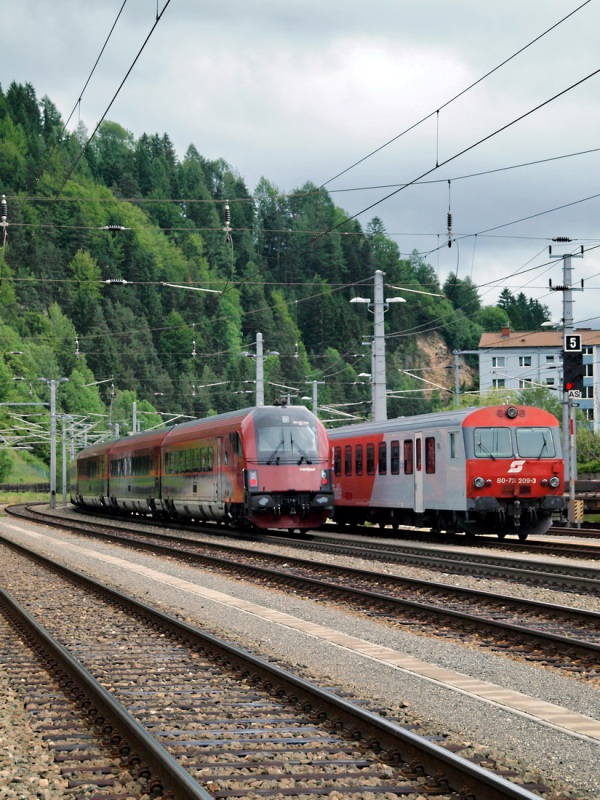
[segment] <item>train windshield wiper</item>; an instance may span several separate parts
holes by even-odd
[[[545,435],[542,432],[543,444],[539,454],[536,460],[540,460],[544,451],[544,449],[548,449],[548,444]]]
[[[270,465],[280,449],[284,444],[284,442],[283,437],[282,439],[277,446],[265,464]],[[279,464],[279,457],[277,457],[276,463]]]
[[[481,440],[475,445],[481,450],[482,450],[490,456],[492,460],[496,461],[496,458],[483,444]]]
[[[313,463],[308,457],[305,451],[291,438],[291,444],[292,448],[296,448],[301,455],[300,460],[299,458],[298,464],[301,464],[304,459],[308,465],[309,464]]]

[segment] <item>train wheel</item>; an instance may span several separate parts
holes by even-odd
[[[497,535],[498,539],[502,540],[505,539],[506,535],[507,535],[505,530],[500,530],[502,531],[497,531]]]
[[[518,533],[518,537],[520,541],[525,542],[528,537],[528,532],[526,531],[519,531]]]

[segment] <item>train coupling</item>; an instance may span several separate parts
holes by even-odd
[[[516,498],[513,505],[513,521],[515,527],[519,527],[521,520],[521,502]]]

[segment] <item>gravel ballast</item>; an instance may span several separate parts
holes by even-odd
[[[600,799],[600,744],[569,735],[551,727],[403,671],[378,662],[281,625],[275,625],[252,614],[189,593],[93,557],[91,551],[113,555],[185,580],[389,647],[440,666],[495,683],[600,720],[600,690],[581,681],[488,652],[395,629],[330,604],[314,602],[200,569],[40,526],[0,518],[2,534],[164,609],[262,656],[274,659],[308,677],[366,700],[400,722],[418,719],[430,735],[448,733],[458,744],[470,743],[476,752],[496,754],[504,766],[530,776],[530,781],[556,785],[555,794],[571,786],[573,796],[592,800]],[[60,786],[49,778],[54,767],[43,746],[39,747],[40,763],[28,765],[29,774],[50,782],[39,787],[23,785],[23,794],[2,794],[3,788],[21,766],[19,747],[30,759],[38,749],[26,745],[30,735],[35,741],[35,733],[26,727],[26,714],[13,687],[0,678],[2,741],[15,741],[15,748],[0,747],[0,797],[61,798]],[[413,577],[429,576],[434,580],[506,594],[510,593],[553,602],[559,602],[599,611],[600,600],[542,589],[508,585],[503,582],[447,575],[401,566],[385,566],[386,571]],[[318,554],[314,560],[341,562],[382,571],[385,567],[366,561]],[[287,548],[254,543],[246,546],[292,555]],[[39,531],[45,538],[34,539],[11,526]],[[83,550],[60,546],[65,540]],[[19,746],[15,732],[24,740]]]

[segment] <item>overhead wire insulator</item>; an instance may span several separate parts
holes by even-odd
[[[232,230],[230,225],[231,221],[231,216],[230,207],[227,199],[224,209],[224,215],[225,225],[223,229],[225,232],[228,238]]]
[[[8,207],[6,197],[3,193],[0,205],[0,215],[2,224],[6,224],[7,220],[8,212]]]
[[[573,240],[569,237],[564,236],[562,237],[553,237],[552,241],[554,242],[561,243],[568,243],[572,241]]]

